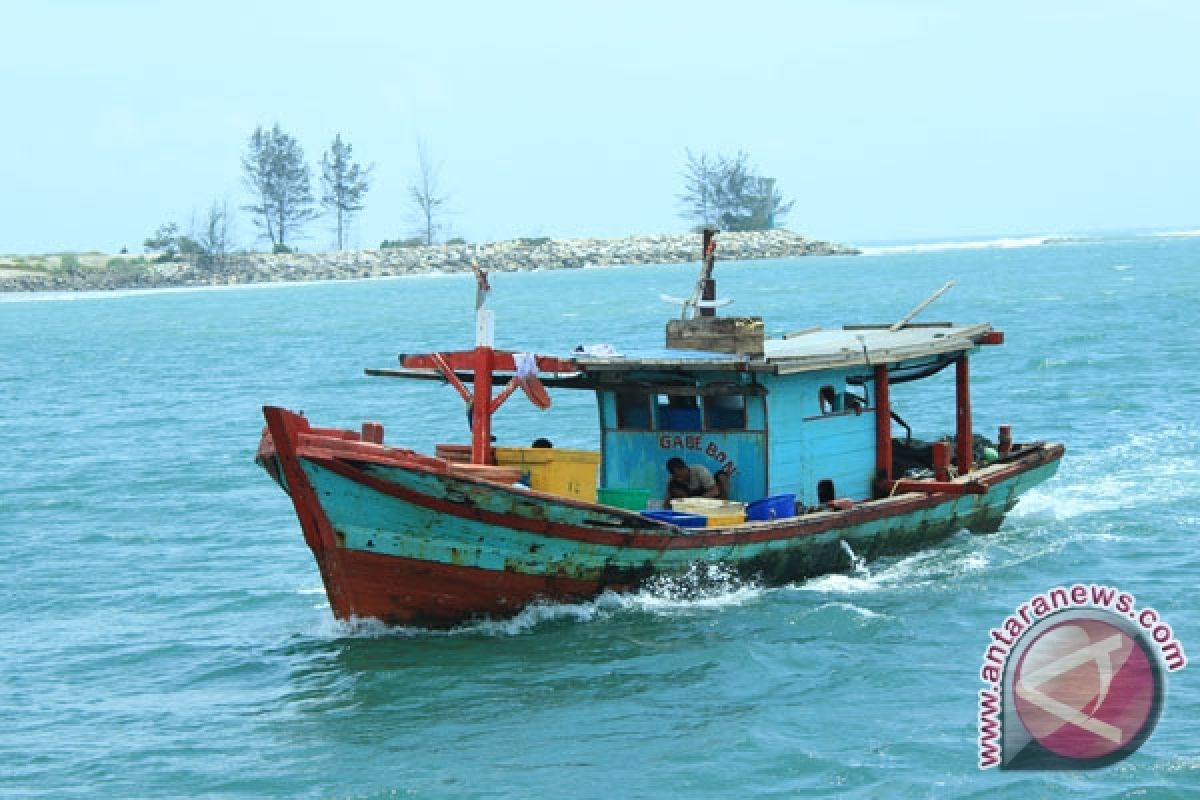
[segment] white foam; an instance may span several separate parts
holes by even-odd
[[[1056,521],[1063,521],[1088,514],[1109,512],[1131,507],[1135,504],[1130,493],[1135,488],[1131,483],[1112,476],[1103,476],[1097,480],[1068,485],[1059,485],[1049,489],[1035,488],[1022,495],[1017,505],[1009,515],[1013,519],[1026,520],[1048,516]]]
[[[870,576],[870,571],[866,564],[865,558],[857,555],[848,543],[844,539],[839,541],[840,546],[844,553],[846,553],[849,559],[852,571],[855,575],[861,575]]]
[[[1021,237],[1004,237],[984,240],[964,241],[950,241],[860,248],[863,255],[882,255],[908,253],[925,253],[964,250],[999,249],[1010,249],[1042,246],[1055,241],[1062,241],[1065,237],[1053,235],[1040,235]]]
[[[890,619],[890,616],[849,602],[841,601],[836,601],[821,604],[810,610],[810,614],[819,612],[828,609],[835,609],[849,612],[864,619]]]
[[[1200,229],[1192,230],[1169,231],[1139,234],[1140,238],[1189,238],[1200,237]]]
[[[563,620],[586,623],[610,617],[617,613],[636,612],[667,616],[747,605],[759,599],[768,590],[741,580],[725,566],[697,564],[680,576],[657,576],[642,590],[630,593],[605,592],[589,602],[573,603],[539,602],[527,607],[511,619],[486,619],[468,622],[447,630],[430,629],[410,626],[390,626],[378,620],[353,618],[344,622],[329,619],[311,634],[319,638],[365,638],[435,636],[515,636],[524,634],[544,624]]]
[[[1051,481],[1025,493],[1009,516],[1017,520],[1028,520],[1047,516],[1057,521],[1098,513],[1104,513],[1151,504],[1159,505],[1165,502],[1186,502],[1200,499],[1200,434],[1194,426],[1181,425],[1168,428],[1130,434],[1126,439],[1076,455],[1069,450],[1059,474]]]

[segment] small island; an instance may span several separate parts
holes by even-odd
[[[466,272],[474,263],[490,271],[517,271],[696,262],[701,258],[701,237],[693,233],[597,239],[524,238],[481,244],[410,245],[369,250],[314,253],[234,253],[217,260],[191,259],[179,256],[166,260],[121,254],[68,253],[40,256],[0,256],[0,292],[142,289],[270,283],[274,282],[361,279],[421,274]],[[741,261],[823,255],[853,255],[860,252],[853,247],[807,238],[789,230],[724,232],[719,235],[718,253],[723,261]]]

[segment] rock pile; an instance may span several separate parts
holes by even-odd
[[[0,272],[0,291],[77,290],[166,287],[370,278],[401,275],[468,271],[475,262],[488,271],[509,271],[688,262],[700,260],[701,237],[697,234],[631,236],[613,239],[518,239],[478,245],[467,244],[324,253],[246,254],[231,257],[217,268],[203,268],[185,263],[163,264],[140,270],[104,268],[77,270],[73,273],[24,274],[7,278]],[[752,260],[821,255],[845,255],[859,253],[854,248],[806,238],[786,230],[719,234],[717,255],[720,260]]]

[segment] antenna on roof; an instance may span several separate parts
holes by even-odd
[[[923,310],[956,284],[952,279],[916,306],[898,321],[888,328],[889,332],[895,332],[903,328]]]
[[[681,320],[693,319],[697,310],[700,316],[710,317],[715,316],[715,309],[733,303],[732,299],[716,299],[716,286],[712,273],[715,261],[716,229],[704,228],[703,233],[703,253],[700,273],[691,296],[685,299],[663,294],[659,297],[666,302],[682,306]]]

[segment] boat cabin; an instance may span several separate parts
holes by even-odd
[[[891,385],[926,378],[952,365],[956,371],[955,412],[955,452],[944,456],[963,474],[971,468],[972,444],[968,357],[981,345],[1002,344],[1003,334],[987,324],[922,323],[902,326],[864,325],[831,330],[816,328],[761,342],[754,354],[667,350],[633,355],[576,353],[570,357],[528,356],[486,348],[456,353],[401,356],[400,370],[366,370],[370,374],[445,380],[453,385],[475,411],[470,459],[477,464],[496,463],[490,440],[490,415],[517,387],[528,389],[529,377],[538,375],[537,386],[590,390],[596,393],[600,430],[599,487],[610,490],[640,490],[653,499],[664,497],[668,478],[666,462],[674,457],[728,475],[728,499],[749,502],[780,495],[794,495],[798,508],[822,506],[836,500],[863,501],[896,489],[892,422],[899,419],[890,408]],[[499,396],[469,390],[465,384],[476,380],[482,362],[490,376],[482,385],[507,384]],[[573,496],[594,498],[590,487]]]
[[[806,331],[786,338],[765,341],[762,356],[672,351],[639,356],[575,356],[579,375],[571,384],[596,390],[601,442],[600,486],[611,488],[648,489],[653,497],[663,496],[667,479],[666,462],[673,457],[729,475],[729,498],[746,502],[769,496],[793,494],[799,507],[821,506],[835,499],[865,500],[876,496],[880,482],[892,479],[892,416],[889,391],[890,384],[927,377],[954,363],[958,374],[955,408],[959,426],[970,443],[970,405],[967,387],[967,358],[981,344],[999,343],[1003,337],[987,325],[928,324],[892,330],[885,326]],[[957,455],[960,463],[970,463],[970,449]]]

